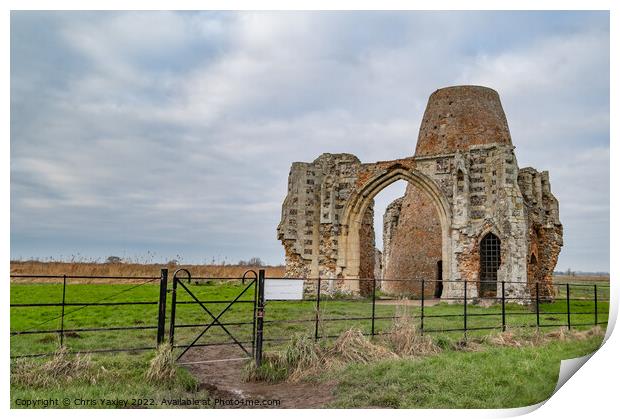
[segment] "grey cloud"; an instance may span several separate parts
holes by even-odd
[[[530,165],[551,171],[553,189],[560,197],[567,238],[559,268],[608,269],[609,251],[604,242],[597,244],[598,258],[588,253],[595,237],[608,237],[609,131],[609,21],[606,13],[479,13],[475,12],[381,13],[209,13],[45,13],[13,12],[12,16],[11,225],[12,255],[66,254],[137,253],[155,249],[162,258],[178,255],[199,261],[225,254],[229,260],[259,256],[273,264],[282,261],[282,248],[274,238],[291,161],[311,161],[323,152],[352,152],[366,162],[412,155],[425,102],[435,88],[458,83],[481,83],[498,89],[505,106],[521,166]],[[591,187],[564,167],[576,167],[600,187]],[[378,197],[378,208],[386,204],[392,191]],[[587,224],[588,215],[597,213],[598,223]],[[526,35],[522,25],[531,25]]]

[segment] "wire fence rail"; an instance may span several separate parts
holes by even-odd
[[[101,327],[79,327],[69,328],[65,327],[65,318],[90,307],[107,307],[156,305],[165,307],[165,300],[160,299],[151,301],[110,301],[121,295],[125,295],[138,288],[159,280],[165,295],[165,285],[167,277],[167,269],[162,269],[160,277],[136,276],[101,276],[79,275],[41,275],[15,274],[9,275],[12,281],[18,280],[61,279],[62,283],[61,301],[56,303],[10,303],[11,309],[54,307],[60,307],[60,314],[49,317],[33,326],[23,330],[11,330],[10,335],[12,339],[23,335],[44,335],[57,334],[59,339],[59,347],[65,346],[65,336],[70,333],[89,332],[100,332],[142,330],[158,330],[157,342],[161,342],[160,336],[159,325],[155,326],[130,325]],[[127,280],[132,281],[131,286],[110,295],[89,302],[83,301],[67,301],[67,291],[68,283],[73,279],[85,280],[95,279],[111,281],[122,281]],[[141,346],[137,347],[101,348],[91,348],[78,351],[82,353],[100,353],[134,351],[145,351],[155,349],[157,346]],[[11,358],[38,357],[53,355],[53,351],[43,353],[11,354]],[[59,327],[54,329],[41,329],[41,327],[55,321],[60,321]],[[134,281],[140,281],[137,285]],[[71,308],[68,312],[65,308]]]
[[[432,298],[437,280],[312,279],[304,278],[305,290],[302,300],[265,300],[265,279],[286,280],[292,278],[265,278],[264,271],[249,271],[241,278],[222,278],[192,277],[188,270],[179,270],[172,275],[172,285],[166,268],[157,277],[42,275],[10,275],[13,281],[45,279],[63,280],[59,302],[11,302],[11,320],[21,318],[26,310],[61,310],[57,313],[20,330],[11,330],[11,340],[37,335],[57,335],[59,346],[68,346],[66,336],[79,333],[102,333],[104,343],[109,333],[127,333],[141,331],[143,339],[131,346],[67,348],[82,353],[139,352],[153,350],[166,341],[179,351],[178,359],[193,347],[209,348],[233,345],[260,362],[264,345],[276,346],[290,340],[292,334],[303,334],[316,340],[337,338],[343,331],[355,327],[368,337],[390,334],[392,322],[404,315],[415,318],[420,333],[472,333],[521,328],[583,327],[607,324],[609,297],[609,283],[554,283],[554,295],[541,297],[538,283],[527,284],[529,293],[519,296],[511,295],[508,288],[523,283],[496,281],[496,296],[480,298],[475,293],[480,281],[443,281],[442,285],[457,282],[462,286],[462,295],[454,297]],[[117,310],[135,307],[139,316],[150,324],[116,324],[117,315],[102,315],[101,322],[108,324],[66,326],[66,320],[75,317],[75,313],[95,307]],[[126,288],[91,301],[66,296],[71,281],[85,279],[109,280],[119,285],[128,280]],[[381,288],[389,282],[400,282],[416,288],[419,292],[396,296],[388,295]],[[353,288],[366,290],[361,294],[338,291],[334,284],[344,285],[350,280]],[[11,358],[49,356],[54,352],[14,353],[12,344]],[[147,285],[152,285],[140,298],[127,298]],[[191,298],[177,298],[176,286]],[[398,313],[398,307],[408,307],[408,314]],[[157,307],[157,313],[146,314],[149,307]],[[42,327],[54,322],[59,325],[54,328]],[[166,337],[166,318],[170,320]],[[144,322],[136,318],[133,323]],[[173,294],[168,302],[167,294]],[[155,285],[159,285],[158,296]]]
[[[494,330],[505,331],[509,328],[573,328],[607,324],[609,297],[609,284],[567,283],[554,283],[554,295],[541,297],[541,284],[536,283],[497,281],[497,295],[481,297],[471,293],[472,287],[478,287],[481,281],[440,281],[445,284],[451,282],[462,285],[461,296],[436,298],[428,298],[426,286],[433,287],[438,280],[413,280],[403,279],[381,280],[381,282],[400,282],[410,285],[417,282],[419,293],[397,298],[386,296],[379,292],[376,281],[371,279],[349,279],[327,280],[319,278],[304,280],[316,290],[313,297],[309,293],[302,301],[314,305],[314,318],[265,320],[265,335],[271,335],[268,329],[277,330],[278,326],[303,323],[313,326],[314,340],[338,338],[343,328],[332,327],[330,331],[326,324],[344,322],[345,329],[357,324],[365,336],[389,335],[391,324],[400,317],[393,311],[387,315],[378,312],[379,307],[384,308],[386,303],[394,303],[393,306],[414,306],[407,315],[418,319],[417,327],[420,333],[443,333],[458,332],[467,337],[468,332],[490,331]],[[328,281],[342,284],[351,281],[362,283],[372,281],[371,293],[365,298],[344,298],[332,299],[322,287]],[[366,301],[371,306],[369,316],[325,316],[328,312],[326,305],[337,303]],[[508,286],[528,285],[528,293],[520,296],[507,296]],[[284,342],[288,340],[287,336],[264,337],[265,342]],[[278,310],[274,307],[268,308],[279,300],[266,301],[268,317]],[[378,331],[378,322],[384,327]],[[492,323],[487,319],[498,319]]]

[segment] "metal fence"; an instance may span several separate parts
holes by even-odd
[[[60,302],[10,303],[11,310],[26,310],[48,308],[58,308],[60,313],[49,317],[33,326],[23,330],[10,330],[11,340],[30,335],[44,335],[57,334],[60,348],[65,344],[65,337],[70,334],[140,331],[153,330],[153,344],[148,346],[104,348],[91,348],[79,350],[80,353],[129,352],[151,350],[164,341],[164,326],[166,307],[166,293],[168,274],[168,269],[162,269],[159,277],[137,276],[96,276],[74,275],[42,275],[10,274],[11,281],[19,283],[22,279],[26,283],[43,283],[49,285],[58,285],[62,286]],[[158,313],[148,320],[156,320],[157,324],[147,325],[123,325],[107,327],[65,327],[65,320],[75,313],[91,307],[107,307],[114,308],[123,306],[158,306]],[[71,283],[82,285],[86,281],[101,281],[112,281],[116,284],[127,282],[129,286],[116,293],[88,302],[79,300],[75,301],[67,299],[67,290]],[[159,281],[159,295],[158,299],[136,301],[128,300],[116,301],[117,297],[125,295],[145,285],[155,283]],[[36,357],[52,355],[51,351],[43,353],[12,354],[10,358]],[[50,329],[41,327],[58,321],[59,327]],[[114,318],[114,313],[110,313],[109,318]]]
[[[352,327],[360,329],[364,335],[371,336],[389,334],[394,321],[400,317],[395,310],[378,310],[389,303],[396,307],[409,307],[407,315],[414,320],[420,333],[458,332],[467,337],[468,332],[497,330],[505,331],[509,328],[539,328],[596,326],[607,324],[609,296],[609,284],[589,283],[553,283],[554,296],[541,296],[541,285],[537,283],[494,281],[497,286],[497,296],[479,297],[470,293],[481,281],[453,281],[394,279],[389,280],[357,279],[345,279],[329,280],[319,278],[305,280],[314,291],[313,295],[307,292],[298,304],[312,304],[313,318],[298,318],[274,319],[278,312],[277,303],[290,304],[291,301],[275,300],[265,301],[264,342],[286,342],[289,336],[275,336],[285,325],[304,324],[311,326],[313,330],[306,330],[306,336],[313,336],[315,340],[337,338],[341,332]],[[431,298],[427,295],[429,290],[433,290],[438,282],[445,283],[458,283],[463,294],[456,297]],[[418,293],[395,296],[386,295],[379,289],[379,283],[402,283],[408,286],[417,285]],[[329,281],[346,290],[345,282],[357,282],[359,290],[364,283],[370,294],[364,297],[352,295],[347,296],[336,288],[326,292],[324,285]],[[341,305],[348,302],[368,305],[365,315],[359,314],[360,310],[350,310],[358,315],[332,315],[346,310],[327,310],[326,305]],[[507,296],[507,287],[522,284],[529,289],[526,296]],[[335,327],[326,327],[326,324],[340,324]],[[497,319],[492,325],[490,321],[484,319]],[[330,294],[339,295],[335,299]],[[323,334],[320,329],[328,329]],[[287,278],[270,278],[285,280]],[[530,296],[529,285],[532,291]]]
[[[167,338],[180,357],[193,347],[239,346],[248,355],[244,345],[250,345],[253,356],[259,359],[265,345],[276,346],[290,340],[293,335],[300,334],[317,340],[337,338],[344,330],[359,328],[365,336],[389,335],[396,319],[408,316],[422,333],[469,333],[520,327],[524,328],[579,327],[608,324],[609,284],[593,283],[555,283],[553,298],[539,296],[539,284],[534,284],[530,295],[518,297],[508,296],[507,289],[516,282],[497,282],[497,296],[480,298],[467,292],[477,287],[480,282],[460,281],[442,281],[443,285],[453,282],[461,284],[464,294],[459,297],[430,298],[438,280],[304,279],[306,292],[301,300],[265,300],[265,271],[248,271],[242,278],[192,278],[187,270],[178,270],[172,277],[170,288],[168,269],[162,269],[159,277],[40,275],[11,275],[12,282],[53,281],[61,287],[58,301],[11,302],[12,318],[26,315],[24,311],[42,309],[50,316],[22,330],[11,329],[11,358],[46,356],[53,352],[13,353],[13,340],[33,335],[57,335],[59,346],[65,345],[66,335],[74,333],[109,333],[120,334],[139,331],[146,345],[105,347],[68,348],[83,353],[148,351],[166,341],[166,318],[170,319]],[[75,313],[93,307],[108,307],[113,310],[133,306],[158,308],[156,312],[139,311],[139,324],[114,324],[115,312],[102,315],[104,325],[93,327],[67,327],[66,320]],[[72,299],[66,294],[73,281],[82,282],[86,280],[103,280],[128,285],[117,293],[85,302],[79,293]],[[422,291],[398,296],[388,295],[381,288],[391,282],[412,286]],[[357,282],[357,287],[366,290],[362,295],[339,291],[350,287],[347,281]],[[130,299],[131,293],[148,284],[154,285],[139,299]],[[30,352],[28,344],[21,344],[22,352]],[[123,336],[114,335],[115,339],[123,343]],[[57,328],[43,328],[56,322]],[[292,278],[266,278],[285,281]],[[403,306],[408,313],[397,312]],[[173,294],[167,302],[167,293]],[[61,311],[52,314],[49,309]],[[197,311],[188,313],[193,306]]]

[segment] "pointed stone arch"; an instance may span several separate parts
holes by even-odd
[[[354,279],[359,278],[360,259],[360,229],[364,213],[377,194],[391,184],[399,180],[404,180],[415,186],[422,193],[428,196],[435,207],[442,231],[442,259],[445,265],[442,273],[443,279],[451,279],[452,251],[450,232],[451,222],[451,213],[449,201],[435,181],[417,170],[408,168],[400,164],[395,164],[372,176],[361,186],[357,188],[350,196],[344,208],[338,247],[338,276],[348,279]],[[354,281],[346,281],[355,287],[358,283]]]

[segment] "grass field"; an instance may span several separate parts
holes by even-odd
[[[68,283],[66,290],[66,302],[78,305],[65,307],[64,329],[139,326],[148,329],[96,332],[82,331],[65,333],[65,344],[70,351],[155,346],[159,284],[155,281],[147,284],[102,284]],[[13,401],[21,397],[52,397],[63,394],[127,398],[148,396],[159,397],[183,396],[188,394],[208,396],[206,392],[198,390],[190,377],[181,372],[178,379],[167,388],[145,382],[142,378],[153,351],[112,354],[93,354],[92,361],[107,372],[94,382],[79,380],[59,386],[38,388],[12,384],[11,396]],[[534,367],[541,371],[536,389],[525,393],[516,403],[533,400],[548,389],[556,367],[555,360],[593,351],[600,343],[592,341],[575,344],[564,343],[552,344],[538,352],[536,348],[524,352],[511,348],[492,349],[484,354],[456,353],[449,352],[420,360],[426,372],[419,371],[415,374],[432,374],[436,386],[444,386],[457,369],[469,368],[460,385],[469,385],[488,368],[510,369],[510,364],[524,357],[533,357]],[[415,382],[409,379],[394,385],[389,383],[395,376],[405,372],[407,377],[415,377],[412,364],[402,360],[369,365],[351,365],[338,380],[336,407],[359,406],[361,394],[353,390],[356,375],[360,377],[360,390],[375,397],[369,405],[408,407],[434,406],[431,395],[434,387],[417,389],[416,396],[400,394]],[[315,300],[286,302],[267,302],[265,318],[265,351],[277,350],[292,336],[298,334],[314,336]],[[343,317],[370,317],[372,308],[371,300],[362,298],[352,301],[326,298],[321,300],[319,332],[321,336],[334,336],[353,327],[370,334],[371,320],[337,320]],[[11,307],[11,331],[60,329],[60,307]],[[58,303],[62,298],[62,284],[13,282],[11,288],[11,304]],[[181,345],[190,343],[211,319],[198,304],[177,304],[175,342]],[[235,304],[220,319],[236,337],[250,348],[254,291],[251,287],[241,299],[246,302]],[[463,304],[440,304],[425,307],[424,329],[430,331],[463,328]],[[11,355],[53,352],[60,346],[57,332],[11,336]],[[594,322],[594,301],[578,300],[593,298],[593,289],[591,281],[587,286],[571,286],[571,323],[578,329],[584,329]],[[201,284],[193,283],[187,287],[201,300],[231,300],[245,288],[239,282],[208,281]],[[565,325],[568,321],[566,313],[566,303],[561,286],[555,303],[540,303],[540,319],[545,331]],[[468,328],[501,326],[501,307],[498,303],[488,308],[471,304],[467,306]],[[533,306],[506,304],[506,325],[510,328],[526,325],[536,326],[536,314]],[[403,306],[377,301],[376,316],[375,331],[380,334],[388,331],[393,323],[392,318]],[[477,407],[474,395],[495,387],[500,379],[498,374],[455,400],[455,407]],[[505,405],[511,391],[525,386],[526,375],[509,385],[506,394],[493,394],[488,406]],[[220,328],[214,328],[197,343],[231,342]],[[130,301],[149,302],[154,304],[136,305],[83,307],[78,304],[101,301],[110,302]],[[598,322],[607,322],[609,307],[608,302],[598,301]],[[410,306],[405,309],[416,323],[420,322],[420,306]],[[493,365],[477,370],[475,359],[489,360],[493,356]],[[213,303],[206,306],[217,316],[227,303]],[[191,298],[183,289],[178,288],[178,302],[191,302]],[[608,288],[601,287],[598,291],[599,300],[610,298]],[[484,336],[490,332],[486,330],[468,332],[468,337]],[[442,333],[449,338],[461,339],[463,332]],[[168,295],[167,320],[170,316],[170,295]],[[552,363],[544,368],[536,363]],[[44,359],[31,361],[40,364]]]
[[[55,359],[18,360],[11,363],[11,408],[36,407],[41,408],[47,406],[24,406],[25,401],[57,399],[57,405],[49,404],[49,408],[114,408],[123,407],[128,408],[175,407],[175,400],[196,399],[212,403],[194,407],[209,407],[213,406],[211,394],[200,387],[196,379],[183,368],[176,368],[177,374],[173,379],[163,383],[151,382],[144,378],[153,352],[136,354],[119,353],[112,355],[95,355],[83,366],[72,374],[66,371],[73,361],[69,358],[62,360],[63,364],[61,368],[57,366],[49,368],[46,363],[60,363]],[[119,400],[126,405],[112,403]],[[63,400],[69,400],[68,404],[63,404]]]
[[[75,351],[93,349],[120,348],[137,348],[155,345],[159,285],[153,282],[142,286],[134,284],[68,284],[66,290],[66,303],[90,303],[103,300],[107,303],[126,301],[153,303],[146,305],[101,306],[86,307],[76,306],[65,307],[64,329],[68,330],[88,328],[136,326],[149,328],[142,330],[124,330],[100,332],[79,331],[66,333],[65,340],[68,348]],[[267,302],[264,334],[267,346],[274,340],[286,339],[296,332],[314,336],[315,301]],[[319,332],[321,336],[334,336],[353,326],[369,334],[371,330],[371,320],[337,320],[341,318],[371,317],[371,300],[362,298],[354,300],[322,299],[321,303]],[[59,329],[61,307],[11,307],[11,331]],[[11,288],[11,304],[56,303],[62,300],[62,284],[21,284],[12,283]],[[251,342],[253,299],[253,287],[240,300],[245,301],[234,305],[220,319],[239,340]],[[187,344],[204,326],[187,326],[207,324],[211,319],[198,304],[178,304],[176,312],[176,344]],[[463,329],[463,304],[442,303],[425,308],[424,330]],[[570,321],[575,327],[594,324],[593,288],[571,285]],[[20,335],[11,337],[11,355],[51,352],[58,346],[58,333]],[[240,283],[211,283],[187,285],[200,300],[230,301],[245,288]],[[501,304],[485,307],[469,304],[467,308],[467,327],[472,329],[484,327],[501,327]],[[540,323],[544,328],[567,325],[566,302],[561,295],[552,303],[539,303]],[[536,326],[536,314],[534,306],[506,303],[506,323],[508,327]],[[379,334],[388,331],[398,306],[377,301],[375,331]],[[598,322],[606,322],[610,303],[599,300],[608,299],[608,287],[598,289]],[[215,327],[197,343],[231,342],[221,329]],[[206,305],[215,316],[226,307],[226,302]],[[178,302],[191,302],[191,297],[179,286]],[[420,321],[420,306],[408,307],[408,314]],[[467,332],[471,335],[489,333],[483,330]],[[170,316],[170,298],[168,298],[168,319]],[[238,325],[228,323],[247,323]]]
[[[556,385],[561,360],[583,356],[593,352],[602,344],[600,336],[582,340],[571,340],[551,342],[541,346],[529,347],[488,347],[476,352],[454,351],[445,351],[437,355],[415,359],[388,360],[370,364],[353,364],[338,373],[337,377],[325,377],[324,379],[337,379],[336,398],[331,407],[340,408],[365,408],[369,407],[398,408],[506,408],[527,406],[541,402],[550,397]]]

